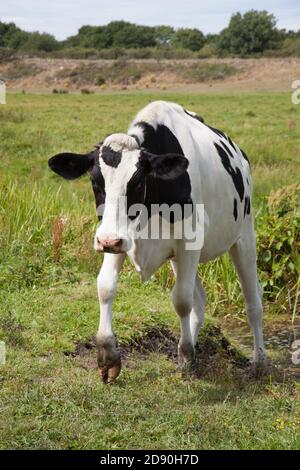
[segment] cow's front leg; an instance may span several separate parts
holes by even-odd
[[[173,303],[176,311],[179,316],[180,320],[181,333],[178,348],[178,363],[180,367],[186,367],[192,365],[195,353],[194,344],[194,340],[191,329],[190,317],[193,305],[193,300],[196,276],[199,259],[199,254],[195,251],[184,251],[176,256],[176,261],[172,261],[173,269],[176,275],[176,280],[172,295],[173,299]]]
[[[119,375],[121,368],[121,362],[120,355],[116,347],[116,342],[112,327],[112,303],[115,296],[117,283],[118,275],[125,259],[125,254],[112,254],[106,253],[97,280],[97,285],[100,308],[100,320],[99,327],[96,338],[97,350],[97,359],[101,377],[105,383],[110,383]]]

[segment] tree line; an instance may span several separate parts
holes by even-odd
[[[179,50],[196,53],[202,51],[208,55],[231,55],[244,56],[279,50],[284,46],[297,43],[297,47],[300,47],[300,30],[297,32],[278,29],[276,19],[274,15],[265,11],[250,10],[244,14],[238,13],[233,14],[227,27],[218,34],[212,34],[204,35],[200,29],[194,28],[182,28],[176,29],[170,26],[163,25],[154,27],[139,25],[124,21],[115,21],[103,26],[94,26],[86,25],[81,27],[77,34],[62,41],[56,40],[54,36],[47,33],[33,32],[25,32],[13,23],[5,23],[0,21],[0,47],[28,53],[40,52],[51,53],[60,50],[62,54],[67,50],[116,50],[120,49],[143,50],[153,48],[166,51]]]

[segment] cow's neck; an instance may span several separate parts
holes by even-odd
[[[134,239],[132,247],[128,254],[135,267],[136,271],[140,274],[142,280],[144,281],[148,280],[155,271],[166,261],[174,256],[174,240],[152,240]]]

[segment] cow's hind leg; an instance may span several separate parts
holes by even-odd
[[[120,355],[116,347],[115,337],[112,328],[112,304],[116,291],[117,281],[119,272],[123,264],[125,258],[125,254],[113,254],[105,253],[102,265],[100,272],[97,279],[97,284],[100,307],[100,321],[96,339],[98,354],[97,353],[98,364],[101,376],[104,382],[111,382],[119,375],[121,368],[121,362]]]
[[[194,346],[196,345],[198,337],[199,332],[204,322],[204,318],[206,299],[206,294],[204,290],[200,279],[197,273],[196,275],[193,298],[193,306],[190,315],[190,323],[192,339]]]
[[[188,366],[192,364],[194,359],[195,349],[194,351],[195,332],[197,329],[197,336],[200,327],[201,321],[199,318],[198,312],[194,311],[191,317],[191,313],[193,310],[194,298],[195,280],[197,271],[198,261],[199,258],[190,252],[185,252],[185,256],[179,257],[176,261],[172,261],[172,266],[176,276],[176,280],[172,295],[174,307],[180,319],[181,333],[178,348],[178,362],[180,367]],[[193,333],[191,327],[191,326],[195,327]]]
[[[262,365],[266,364],[266,356],[264,346],[262,327],[263,308],[262,307],[262,290],[259,285],[257,275],[256,252],[256,245],[254,229],[248,226],[247,231],[229,251],[230,256],[234,264],[239,277],[245,300],[248,319],[254,338],[254,363]]]

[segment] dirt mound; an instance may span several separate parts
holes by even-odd
[[[249,366],[249,360],[231,344],[222,332],[219,326],[209,324],[202,329],[196,349],[196,354],[194,370],[196,376],[202,376],[212,372],[216,373],[228,368],[243,369]],[[169,359],[175,362],[177,359],[177,353],[178,339],[170,329],[164,328],[153,327],[144,334],[133,338],[127,344],[119,343],[118,346],[123,362],[130,360],[130,356],[134,353],[139,353],[141,358],[145,358],[152,353],[157,353],[165,355]],[[65,352],[65,355],[73,357],[79,356],[84,357],[95,354],[96,342],[94,336],[90,340],[82,342],[77,342],[73,352]]]
[[[220,327],[215,325],[209,325],[204,327],[200,334],[196,349],[196,361],[203,363],[210,361],[216,358],[219,360],[228,360],[233,365],[242,368],[249,365],[249,359],[244,356],[237,348],[232,345],[222,332]]]
[[[126,359],[135,351],[145,355],[155,352],[164,354],[171,358],[176,358],[177,354],[177,346],[178,340],[170,330],[166,328],[160,328],[153,327],[146,332],[143,336],[138,336],[134,337],[127,343],[118,343],[118,348],[120,352],[122,359]],[[65,351],[64,355],[74,357],[79,356],[83,357],[89,355],[96,347],[96,339],[94,335],[90,340],[75,343],[75,348],[73,352]]]
[[[132,338],[128,344],[120,344],[119,348],[122,358],[128,358],[132,352],[137,352],[143,355],[147,355],[151,353],[160,353],[165,355],[171,359],[175,359],[177,355],[177,350],[178,338],[174,335],[172,331],[167,328],[161,328],[153,327],[147,331],[144,335]]]

